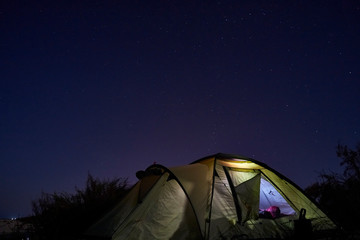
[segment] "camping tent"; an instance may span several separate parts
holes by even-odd
[[[129,193],[118,205],[87,231],[87,235],[116,240],[121,239],[251,239],[286,238],[293,237],[296,231],[300,226],[300,233],[305,233],[309,228],[312,234],[326,233],[337,227],[304,193],[301,189],[284,176],[264,164],[252,159],[235,155],[217,154],[203,158],[188,165],[170,168],[155,164],[143,171],[136,173],[140,180]],[[300,213],[304,214],[306,210],[306,218],[299,219]]]

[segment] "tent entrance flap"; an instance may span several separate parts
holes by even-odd
[[[259,206],[260,177],[260,173],[257,171],[248,171],[230,170],[229,173],[235,188],[236,196],[239,200],[239,202],[241,209],[242,217],[241,215],[242,223],[250,219],[254,219],[258,218]]]

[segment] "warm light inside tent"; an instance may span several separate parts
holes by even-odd
[[[247,169],[252,169],[250,170],[259,169],[263,169],[263,167],[255,163],[248,161],[244,160],[228,161],[216,160],[223,166],[230,167],[228,168]]]

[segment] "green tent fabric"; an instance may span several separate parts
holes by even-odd
[[[170,168],[155,164],[151,166],[142,173],[142,177],[129,193],[118,205],[95,224],[85,234],[89,236],[115,240],[126,239],[209,239],[284,239],[293,237],[295,232],[301,209],[306,209],[306,221],[311,223],[312,236],[321,236],[330,232],[337,228],[335,224],[316,204],[306,197],[303,191],[286,177],[264,164],[252,159],[236,155],[222,154],[221,153],[203,158],[188,165]],[[271,217],[266,211],[271,207],[280,211],[276,217]]]

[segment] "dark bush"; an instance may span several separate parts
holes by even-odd
[[[75,194],[65,193],[42,193],[41,197],[37,200],[32,202],[33,215],[32,222],[35,232],[39,239],[78,239],[87,228],[118,203],[129,190],[127,179],[101,180],[94,178],[89,174],[86,182],[86,186],[84,190],[75,188]]]

